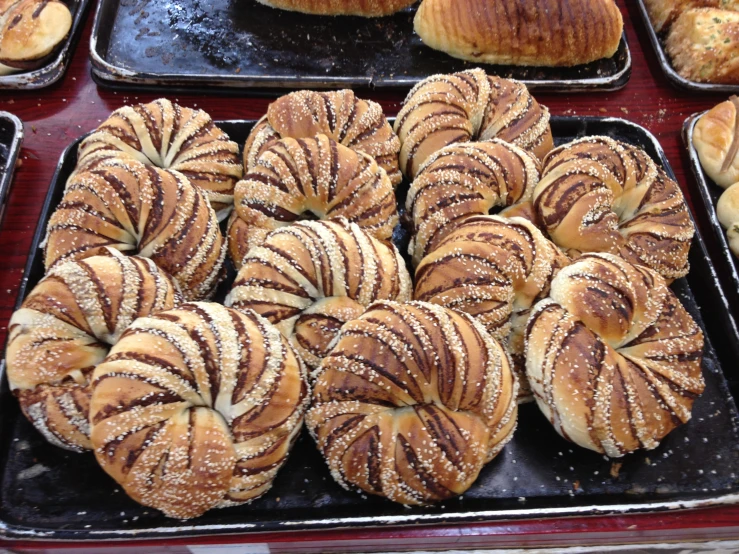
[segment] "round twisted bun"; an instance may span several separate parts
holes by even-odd
[[[607,254],[591,254],[562,269],[552,282],[550,296],[534,306],[526,331],[526,370],[539,407],[561,435],[583,447],[615,457],[643,448],[654,449],[663,437],[678,425],[690,419],[693,401],[704,389],[701,367],[703,340],[701,331],[659,274],[651,269],[630,264],[618,256]]]
[[[251,247],[262,243],[268,232],[303,219],[333,219],[345,217],[380,239],[390,239],[398,219],[394,190],[386,174],[371,157],[343,146],[325,135],[320,135],[310,139],[283,139],[273,144],[260,155],[255,165],[236,186],[235,211],[229,226],[229,251],[234,262],[238,268],[244,256]]]
[[[221,220],[226,218],[232,208],[234,186],[244,173],[239,160],[239,146],[234,142],[230,141],[228,135],[218,128],[206,112],[182,107],[163,98],[150,103],[123,107],[117,110],[80,144],[78,155],[78,167],[84,169],[88,162],[104,157],[131,157],[139,161],[159,168],[176,170],[186,176],[193,185],[202,188]]]
[[[584,252],[607,252],[620,255],[631,262],[653,268],[668,280],[682,277],[688,273],[688,254],[694,230],[687,206],[678,185],[659,169],[644,151],[609,138],[598,136],[582,138],[552,150],[544,161],[541,179],[534,190],[533,201],[539,219],[555,244],[574,256]]]
[[[270,487],[301,428],[305,406],[309,396],[303,366],[279,331],[254,312],[238,312],[213,303],[190,303],[134,322],[94,373],[90,411],[91,437],[98,462],[137,502],[163,511],[167,516],[185,519],[197,516],[212,508],[241,504],[263,495]]]
[[[170,278],[149,260],[137,257],[126,257],[113,249],[106,249],[103,255],[57,265],[36,285],[10,320],[6,360],[7,373],[10,387],[18,398],[22,411],[50,443],[78,452],[92,447],[89,436],[90,377],[94,367],[102,361],[111,345],[116,343],[123,332],[136,318],[173,307],[181,301],[178,290]]]
[[[433,250],[458,223],[471,215],[488,214],[491,208],[511,205],[529,200],[539,177],[539,163],[531,154],[515,146],[497,139],[486,142],[459,144],[445,147],[428,158],[411,185],[406,201],[406,208],[414,227],[414,235],[409,248],[414,264],[418,264],[423,257]]]
[[[468,316],[431,304],[419,302],[406,303],[378,302],[358,319],[349,322],[343,327],[339,341],[322,363],[313,392],[313,402],[305,420],[326,460],[333,476],[342,486],[355,488],[405,504],[423,504],[442,500],[465,492],[476,479],[482,467],[495,457],[512,436],[516,423],[517,411],[516,398],[518,385],[511,371],[505,350],[478,323]]]
[[[692,142],[698,154],[702,167],[711,179],[721,187],[726,188],[739,181],[739,97],[731,95],[730,99],[717,105],[701,117],[695,124]]]
[[[411,279],[397,249],[372,237],[355,224],[341,220],[330,222],[303,222],[271,232],[262,244],[251,249],[246,256],[232,289],[226,300],[227,305],[239,310],[252,309],[264,316],[280,329],[309,367],[315,369],[334,344],[340,328],[347,321],[359,317],[371,303],[377,300],[409,301],[411,292]]]
[[[453,74],[432,76],[416,85],[407,96],[395,122],[394,128],[400,139],[400,168],[407,177],[414,178],[427,158],[445,146],[458,142],[481,141],[496,137],[532,152],[540,159],[554,146],[549,121],[549,112],[530,95],[525,85],[517,81],[487,75],[481,68]]]
[[[267,113],[256,125],[248,137],[244,150],[244,166],[247,172],[255,166],[260,155],[275,142],[284,138],[310,138],[322,134],[347,147],[370,156],[385,170],[394,186],[403,180],[398,165],[398,153],[400,149],[400,142],[385,117],[381,106],[376,102],[357,99],[352,90],[321,92],[304,90],[291,93],[281,97],[269,105]]]
[[[150,258],[177,281],[186,299],[198,299],[210,296],[218,283],[226,250],[215,213],[202,192],[191,185],[181,173],[155,168],[130,159],[109,158],[98,160],[87,169],[73,175],[68,182],[64,196],[49,220],[45,244],[45,265],[47,269],[70,259],[81,259],[98,254],[107,246],[129,253]]]
[[[730,248],[735,255],[739,258],[739,183],[728,187],[719,198],[716,209],[718,218],[723,227],[727,230],[727,236]]]
[[[434,250],[421,261],[416,270],[414,299],[433,303],[474,316],[496,340],[505,341],[513,362],[513,368],[520,382],[519,400],[527,399],[532,395],[525,376],[523,334],[532,304],[547,295],[552,276],[570,261],[532,224],[521,218],[506,219],[493,216],[475,216],[467,219],[444,238]]]

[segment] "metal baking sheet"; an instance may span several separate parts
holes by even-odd
[[[6,537],[41,540],[99,540],[163,538],[273,531],[475,522],[505,519],[643,512],[728,504],[739,499],[739,417],[708,336],[702,364],[707,390],[695,403],[692,421],[671,433],[656,450],[632,454],[615,462],[565,441],[554,431],[534,403],[521,406],[519,426],[512,441],[496,459],[485,467],[476,483],[463,496],[432,507],[405,507],[377,497],[368,497],[341,489],[333,480],[319,452],[305,430],[269,493],[252,504],[209,512],[199,518],[184,522],[167,518],[134,502],[98,467],[92,455],[70,453],[48,444],[21,415],[3,375],[0,379],[0,533]],[[607,135],[644,147],[653,158],[671,171],[655,138],[641,127],[619,119],[554,117],[551,124],[558,144],[584,135]],[[43,208],[19,298],[23,298],[43,274],[42,254],[38,248],[51,213],[62,197],[65,180],[75,165],[78,140],[63,153]],[[701,307],[695,304],[688,279],[679,279],[672,287],[693,317],[701,324]],[[236,141],[243,143],[253,122],[231,121],[217,123]],[[709,264],[700,235],[693,244],[693,264]],[[713,313],[721,306],[702,306]]]
[[[425,46],[413,30],[414,5],[391,16],[375,18],[310,16],[271,8],[250,0],[211,0],[177,0],[172,2],[100,0],[92,33],[90,51],[93,75],[98,83],[115,88],[132,86],[194,88],[203,87],[240,88],[336,88],[341,87],[408,88],[432,74],[456,72],[475,66]],[[571,68],[522,67],[482,65],[489,73],[523,80],[531,89],[552,91],[615,90],[626,85],[631,73],[631,55],[624,35],[614,57]]]
[[[695,91],[706,92],[739,92],[739,85],[724,84],[704,83],[689,80],[678,73],[672,65],[670,58],[665,49],[664,40],[666,38],[663,33],[657,34],[651,22],[644,0],[636,0],[640,12],[648,35],[657,57],[658,62],[669,81],[678,88]]]
[[[37,89],[49,86],[59,80],[65,72],[71,60],[74,48],[78,40],[90,0],[67,0],[65,1],[73,17],[72,26],[68,35],[64,40],[61,46],[45,65],[37,69],[19,72],[8,75],[0,76],[0,89]]]
[[[16,164],[19,154],[24,135],[23,124],[16,116],[8,112],[0,111],[0,225],[4,217],[7,200]]]

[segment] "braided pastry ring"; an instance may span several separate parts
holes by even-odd
[[[138,257],[126,257],[113,248],[104,250],[102,255],[55,265],[27,296],[22,305],[11,317],[6,355],[7,374],[10,388],[18,398],[23,413],[50,443],[74,451],[91,449],[89,424],[90,380],[93,369],[107,354],[109,345],[114,345],[128,326],[137,318],[174,307],[181,302],[180,294],[174,282],[150,260]]]
[[[309,394],[304,367],[278,329],[252,311],[240,312],[212,303],[188,303],[168,311],[136,320],[94,372],[92,401],[90,406],[91,438],[97,460],[136,502],[162,510],[166,515],[183,519],[196,517],[212,508],[239,505],[263,495],[270,487],[300,431]]]
[[[375,303],[359,318],[346,323],[337,344],[324,360],[318,373],[306,422],[336,481],[346,488],[352,487],[405,504],[427,504],[462,494],[473,484],[483,466],[496,456],[512,436],[517,420],[517,382],[511,371],[505,350],[472,317],[424,302],[399,303],[383,301]]]
[[[583,252],[607,252],[620,255],[629,261],[654,269],[667,279],[680,278],[688,273],[688,253],[695,229],[679,186],[660,169],[643,150],[607,137],[594,136],[579,139],[552,150],[544,160],[541,178],[533,193],[534,208],[540,221],[554,243],[574,257]]]
[[[534,306],[526,331],[526,371],[538,405],[560,435],[581,446],[616,458],[639,448],[652,449],[676,426],[689,420],[694,399],[703,392],[705,384],[701,374],[703,333],[658,273],[648,268],[631,264],[617,256],[609,254],[587,254],[560,271],[551,284],[550,296]]]

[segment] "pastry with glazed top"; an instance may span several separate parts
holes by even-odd
[[[400,139],[400,169],[406,177],[413,179],[428,158],[443,147],[459,142],[482,141],[496,137],[532,152],[541,160],[553,146],[548,110],[536,102],[522,82],[488,75],[481,69],[473,69],[458,73],[432,76],[419,83],[410,91],[395,121],[394,128]]]
[[[270,231],[307,219],[333,220],[342,217],[358,225],[377,238],[389,241],[398,218],[394,189],[386,173],[370,156],[341,145],[324,134],[310,139],[282,139],[273,144],[259,156],[254,166],[235,187],[235,210],[229,225],[229,251],[237,268],[241,266],[242,259],[251,247],[262,243]]]
[[[186,176],[191,183],[203,190],[217,213],[220,220],[226,219],[232,208],[235,183],[244,175],[239,158],[239,146],[217,127],[206,112],[179,106],[166,99],[159,99],[149,103],[119,108],[90,135],[83,140],[78,150],[78,169],[84,170],[89,163],[94,163],[104,157],[129,157],[143,163],[163,169],[175,170]]]
[[[3,0],[0,4],[0,75],[6,75],[18,71],[35,69],[41,66],[68,35],[72,25],[72,16],[68,7],[62,2],[54,0]]]
[[[670,28],[670,27],[682,12],[692,8],[702,8],[706,7],[733,10],[739,10],[739,0],[643,0],[655,31],[659,33]]]
[[[6,354],[6,368],[10,388],[18,399],[23,413],[48,441],[60,447],[75,451],[91,450],[89,422],[92,371],[103,360],[111,346],[117,343],[125,329],[137,318],[172,308],[181,302],[180,293],[172,280],[150,260],[134,256],[126,257],[114,249],[104,249],[102,255],[56,265],[30,292],[19,309],[11,316]]]
[[[389,15],[401,10],[412,4],[417,0],[256,0],[262,4],[275,8],[309,14],[334,16],[343,15],[349,15],[367,17],[375,17]]]
[[[727,237],[730,248],[735,256],[739,257],[739,182],[729,187],[721,196],[718,201],[716,209],[718,218],[720,223],[727,231]]]
[[[699,328],[658,273],[646,267],[633,265],[617,256],[606,254],[589,254],[561,270],[552,282],[549,298],[542,300],[534,308],[526,330],[526,367],[528,377],[539,407],[561,436],[581,446],[615,458],[641,448],[652,449],[674,428],[690,419],[694,400],[703,392],[705,384],[701,372],[703,336]]]
[[[362,316],[345,324],[338,342],[319,369],[306,422],[336,481],[344,487],[387,498],[409,506],[441,501],[463,493],[473,484],[483,466],[494,458],[511,438],[517,422],[517,383],[503,348],[471,317],[433,304],[418,302],[405,303],[377,302]]]
[[[527,151],[499,139],[493,139],[486,142],[476,142],[456,144],[445,147],[431,155],[420,169],[407,194],[406,209],[413,225],[413,237],[408,248],[414,263],[418,264],[424,256],[433,251],[442,240],[461,222],[472,215],[485,215],[495,208],[502,208],[530,200],[533,191],[539,179],[539,161]]]
[[[668,177],[643,150],[607,137],[592,136],[579,139],[552,150],[544,160],[541,178],[533,193],[533,202],[538,219],[554,243],[574,258],[585,252],[607,252],[620,255],[630,262],[650,267],[671,281],[688,273],[688,254],[694,231],[694,227],[678,184]]]
[[[574,66],[613,56],[617,51],[623,31],[623,21],[620,11],[613,0],[424,0],[419,7],[414,20],[415,31],[427,46],[445,52],[453,57],[477,63],[532,66]]]
[[[320,133],[349,148],[370,155],[385,170],[393,185],[398,185],[402,178],[398,165],[399,141],[378,103],[357,98],[352,90],[345,90],[321,92],[306,90],[294,92],[281,97],[269,105],[267,114],[258,121],[247,139],[243,155],[245,172],[249,171],[255,166],[260,155],[277,141],[286,138],[313,138]]]
[[[179,172],[164,170],[127,158],[101,158],[72,175],[66,185],[65,193],[49,221],[44,246],[44,260],[47,271],[68,260],[79,260],[98,254],[107,247],[149,258],[176,280],[186,300],[202,299],[212,295],[221,277],[226,246],[220,232],[216,215],[203,192],[193,185]]]
[[[93,390],[90,408],[91,437],[95,455],[102,468],[136,501],[180,519],[195,518],[209,509],[243,504],[264,494],[271,486],[300,431],[309,394],[304,367],[278,329],[252,311],[240,312],[212,303],[188,303],[171,310],[134,321],[93,374]]]
[[[359,317],[372,302],[379,300],[408,301],[411,295],[411,280],[400,254],[392,244],[379,241],[355,224],[340,219],[336,221],[305,221],[274,231],[261,243],[248,251],[225,304],[239,310],[252,309],[272,322],[289,340],[310,369],[316,369],[332,347],[342,325],[347,321]]]
[[[724,188],[728,187],[739,181],[739,97],[731,96],[728,100],[717,105],[699,118],[695,125],[692,142],[699,157],[701,165],[706,173],[715,183]]]
[[[508,219],[495,216],[476,216],[467,219],[444,238],[432,252],[423,259],[416,269],[414,299],[429,302],[469,314],[483,324],[492,337],[503,342],[509,352],[520,384],[519,401],[531,399],[531,392],[525,375],[523,333],[533,304],[547,295],[552,278],[570,260],[529,221],[519,218]]]

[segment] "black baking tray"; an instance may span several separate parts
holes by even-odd
[[[23,125],[19,118],[8,112],[0,111],[0,225],[4,217],[7,200],[16,164],[19,154],[24,134]]]
[[[254,0],[179,0],[172,2],[156,2],[148,0],[100,0],[89,45],[93,76],[99,84],[115,88],[148,87],[173,89],[211,88],[316,88],[371,87],[381,89],[407,89],[432,74],[461,71],[475,66],[427,47],[413,31],[414,5],[393,15],[381,18],[311,16],[267,7]],[[631,55],[624,35],[614,57],[571,68],[548,68],[482,65],[489,73],[523,80],[531,89],[552,91],[615,90],[625,86],[631,74]]]
[[[654,49],[657,57],[658,62],[669,81],[675,86],[682,89],[703,92],[739,92],[739,85],[707,83],[703,83],[690,80],[684,77],[677,72],[673,66],[669,56],[666,51],[665,47],[666,31],[658,34],[655,30],[651,22],[644,0],[636,0],[637,5],[642,17],[647,34]]]
[[[691,115],[684,123],[682,131],[683,141],[687,149],[691,168],[694,175],[698,195],[693,195],[693,199],[710,229],[711,241],[709,252],[722,286],[717,301],[724,305],[725,309],[721,311],[723,327],[733,361],[739,360],[739,261],[730,250],[725,230],[719,222],[715,206],[724,189],[718,185],[704,172],[692,140],[695,126],[698,120],[705,112]],[[730,381],[739,381],[739,376],[729,376]]]
[[[0,76],[0,89],[37,89],[49,86],[59,80],[65,72],[71,60],[74,48],[78,41],[90,0],[64,0],[72,15],[72,26],[69,33],[60,46],[49,57],[48,61],[38,69],[23,71],[7,75]]]
[[[335,483],[311,439],[305,430],[268,494],[249,505],[213,511],[186,522],[171,519],[135,503],[98,467],[91,454],[74,454],[49,445],[22,416],[4,378],[0,379],[0,533],[6,537],[36,540],[99,540],[162,538],[258,532],[405,525],[443,524],[526,518],[644,512],[729,504],[739,501],[739,417],[711,343],[707,336],[702,369],[707,383],[706,391],[695,403],[692,421],[671,433],[656,450],[632,454],[616,461],[576,446],[559,437],[533,403],[521,406],[518,431],[502,453],[484,468],[477,482],[463,496],[432,507],[404,507],[383,499],[345,491]],[[644,147],[648,153],[671,172],[664,155],[654,137],[641,127],[619,119],[553,117],[552,128],[558,144],[585,135],[603,134]],[[19,302],[43,275],[42,256],[38,246],[43,238],[46,223],[62,195],[65,181],[75,165],[78,140],[63,153],[43,208],[19,297]],[[701,308],[695,302],[687,279],[680,279],[671,286],[693,317],[702,325]],[[242,143],[254,122],[230,121],[217,123],[235,140]],[[703,243],[698,234],[692,246],[692,264],[709,264]],[[720,307],[702,306],[712,312]]]

